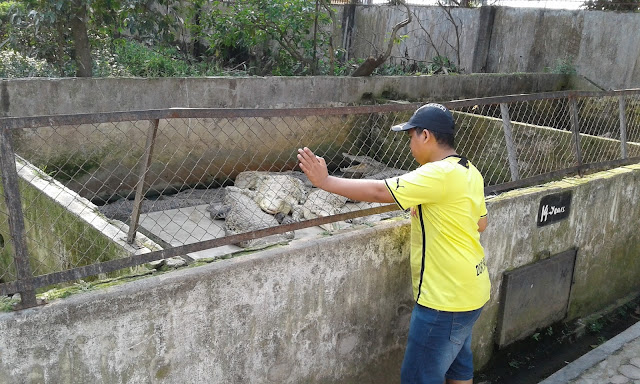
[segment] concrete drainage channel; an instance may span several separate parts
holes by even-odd
[[[501,383],[506,382],[524,384],[532,384],[543,383],[547,384],[566,383],[574,379],[582,372],[597,364],[610,354],[614,353],[626,343],[640,336],[640,296],[632,295],[620,301],[620,303],[594,315],[567,323],[561,322],[550,325],[528,337],[518,341],[495,353],[490,363],[476,374],[476,381],[481,384]],[[610,382],[604,379],[596,382]],[[612,369],[608,367],[604,371]]]

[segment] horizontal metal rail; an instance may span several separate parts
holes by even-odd
[[[487,187],[485,187],[485,195],[490,195],[500,193],[511,190],[528,187],[574,175],[578,175],[596,172],[632,164],[640,163],[640,157],[633,157],[635,158],[621,159],[604,162],[584,164],[567,168],[560,170],[546,173],[531,177],[510,182],[503,183]]]
[[[130,267],[138,266],[142,264],[204,250],[225,245],[235,244],[240,242],[288,232],[354,218],[394,211],[399,209],[395,203],[378,207],[371,208],[307,220],[263,229],[204,241],[170,248],[95,264],[88,265],[50,274],[42,275],[25,280],[21,280],[0,284],[0,295],[9,295],[28,288],[35,289],[56,284],[63,282],[76,280],[100,274],[107,273]]]
[[[24,117],[10,117],[0,118],[0,128],[16,129],[85,124],[91,124],[143,120],[190,118],[230,118],[257,117],[261,118],[280,117],[300,117],[400,112],[413,111],[424,103],[395,103],[371,106],[344,106],[313,108],[284,108],[280,109],[264,108],[253,109],[241,108],[175,108],[118,112],[107,112],[65,115],[55,115]],[[628,90],[592,92],[588,91],[566,91],[531,94],[500,96],[441,102],[450,109],[485,105],[551,99],[635,95],[640,95],[640,89],[630,89]]]

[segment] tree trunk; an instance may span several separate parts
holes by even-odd
[[[92,61],[89,40],[87,30],[87,11],[86,4],[81,0],[73,0],[74,10],[70,18],[70,26],[74,42],[75,54],[75,59],[77,66],[77,77],[92,77]]]
[[[193,41],[193,46],[192,55],[199,61],[203,60],[203,56],[205,55],[207,49],[205,45],[202,40],[202,25],[201,16],[203,12],[201,3],[194,2],[194,22],[195,28],[191,28],[189,32],[190,37]]]
[[[65,77],[64,66],[64,48],[66,44],[65,33],[64,26],[61,21],[56,21],[57,41],[55,52],[56,52],[55,57],[55,66],[57,67],[58,71],[60,77]]]

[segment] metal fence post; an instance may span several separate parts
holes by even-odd
[[[583,164],[582,159],[580,140],[579,122],[577,109],[577,105],[575,97],[570,97],[570,111],[571,123],[575,147],[574,147],[576,158],[577,165],[580,166]]]
[[[626,101],[624,95],[619,96],[619,109],[620,131],[621,153],[622,159],[628,159],[627,146],[627,135],[626,130],[627,126],[626,113]]]
[[[136,187],[136,191],[127,240],[128,243],[133,243],[137,231],[142,201],[144,194],[145,181],[150,167],[154,144],[159,124],[159,119],[150,120],[150,124],[147,133],[145,152],[140,163],[140,170],[139,179]]]
[[[25,228],[15,160],[15,156],[12,145],[11,133],[7,127],[0,128],[0,166],[5,200],[8,212],[8,221],[13,247],[17,279],[25,288],[19,291],[21,299],[21,308],[33,307],[37,305],[35,290],[32,286],[31,281],[33,277],[29,260],[26,239]]]
[[[515,146],[513,140],[512,131],[512,127],[510,119],[508,105],[505,103],[500,103],[500,106],[503,123],[503,127],[506,144],[507,148],[509,165],[511,173],[511,180],[515,181],[519,179],[519,175],[517,158]]]

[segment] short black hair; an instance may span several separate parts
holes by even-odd
[[[441,145],[445,145],[451,148],[455,149],[455,139],[454,134],[450,134],[437,132],[432,131],[427,129],[435,138],[437,143]],[[426,128],[416,127],[415,126],[416,134],[420,134],[422,131],[426,129]]]

